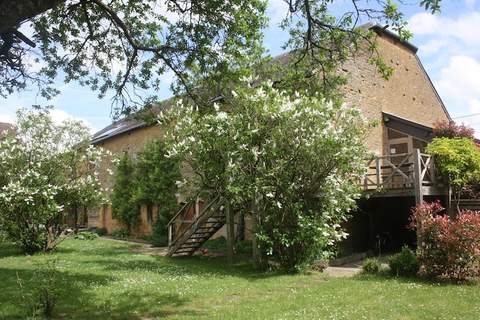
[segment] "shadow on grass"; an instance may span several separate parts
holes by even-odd
[[[119,292],[109,291],[99,299],[90,291],[94,287],[107,286],[118,279],[114,277],[92,274],[73,274],[68,272],[54,271],[52,291],[57,298],[54,310],[54,318],[69,319],[144,319],[149,316],[165,316],[171,314],[194,315],[198,312],[187,310],[180,308],[188,301],[175,294],[165,294],[153,292],[146,294],[125,291]],[[40,270],[0,268],[0,283],[2,284],[0,292],[0,319],[24,319],[33,315],[33,307],[39,300],[39,291],[41,287],[42,279],[48,278],[48,274],[44,271]],[[22,285],[21,289],[18,278]]]
[[[19,248],[10,243],[2,242],[0,242],[0,259],[3,258],[15,256],[20,256],[24,255]]]
[[[382,271],[375,274],[371,274],[361,273],[353,277],[358,280],[367,281],[376,281],[383,280],[390,281],[394,280],[401,283],[408,284],[414,283],[417,284],[436,286],[449,286],[453,285],[460,286],[464,285],[469,286],[476,286],[479,284],[478,280],[466,281],[460,281],[462,282],[446,279],[431,278],[424,276],[397,276],[387,271]]]

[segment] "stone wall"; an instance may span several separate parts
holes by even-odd
[[[384,79],[368,61],[368,57],[364,56],[348,62],[342,69],[348,79],[348,83],[343,89],[346,102],[361,109],[364,115],[371,120],[377,121],[378,125],[371,130],[367,142],[370,150],[378,155],[386,154],[388,141],[386,137],[387,132],[382,120],[382,112],[387,112],[414,122],[431,127],[439,120],[448,120],[448,116],[444,110],[442,104],[435,91],[417,56],[409,49],[397,43],[393,39],[379,35],[378,40],[378,51],[388,65],[394,68],[394,72],[390,79]]]
[[[126,151],[132,158],[136,158],[137,154],[142,150],[146,143],[162,137],[162,130],[157,124],[152,126],[140,128],[114,137],[98,144],[98,146],[102,147],[116,155],[120,155]],[[88,222],[89,227],[105,228],[108,233],[124,228],[116,219],[112,218],[111,205],[106,205],[97,210],[92,210],[89,215]],[[147,220],[147,210],[146,206],[142,206],[140,212],[140,218],[138,228],[133,232],[137,235],[147,235],[152,233],[152,227],[157,215],[158,208],[154,206],[154,221]],[[107,169],[114,171],[114,166],[109,162],[105,162],[102,166],[100,177],[103,186],[111,191],[114,182],[113,177],[107,173]]]
[[[378,155],[386,154],[388,146],[387,132],[382,119],[382,112],[387,112],[414,122],[432,127],[437,120],[447,120],[448,116],[444,110],[441,103],[418,58],[410,49],[398,43],[390,37],[379,35],[378,40],[378,51],[387,64],[395,69],[394,73],[389,80],[385,80],[368,61],[368,56],[361,56],[345,64],[342,69],[348,79],[348,83],[343,89],[345,96],[346,103],[360,108],[365,116],[369,119],[379,123],[371,131],[366,142],[370,150]],[[153,139],[162,137],[162,131],[158,124],[118,135],[98,145],[116,154],[127,152],[134,158],[147,142]],[[111,218],[111,208],[107,206],[99,211],[97,215],[93,214],[89,215],[89,226],[105,227],[109,233],[121,227],[118,222]],[[144,210],[142,208],[142,217],[138,232],[146,234],[151,233],[151,226],[145,218]],[[106,187],[111,188],[113,184],[113,179],[108,179],[103,175],[103,182]],[[215,236],[226,235],[223,227]],[[251,226],[248,220],[246,226],[248,231]]]

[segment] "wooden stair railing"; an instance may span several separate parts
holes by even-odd
[[[183,216],[192,205],[192,203],[188,203],[183,206],[176,215],[172,218],[168,224],[169,246],[167,256],[191,256],[197,250],[212,236],[225,224],[226,218],[221,199],[217,196],[207,203],[198,214],[191,220],[184,220]]]

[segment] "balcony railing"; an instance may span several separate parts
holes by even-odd
[[[419,149],[415,149],[413,153],[408,153],[383,156],[378,156],[368,160],[367,165],[367,171],[363,180],[363,186],[365,191],[385,190],[385,191],[394,190],[406,190],[410,189],[415,191],[415,195],[423,198],[423,191],[424,187],[436,187],[439,181],[432,156],[421,153]]]

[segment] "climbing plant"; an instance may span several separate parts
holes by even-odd
[[[177,157],[166,157],[166,149],[165,144],[162,140],[156,139],[148,143],[139,155],[135,164],[136,172],[135,185],[136,183],[135,200],[138,204],[144,204],[150,207],[154,205],[158,207],[158,214],[155,223],[153,232],[154,240],[158,245],[166,242],[166,225],[177,209],[178,206],[176,198],[177,186],[176,182],[180,179],[179,163]]]
[[[134,163],[126,151],[120,159],[116,169],[114,184],[111,197],[112,207],[112,216],[126,226],[129,234],[138,223],[139,219],[139,208],[134,198],[135,190],[135,168]]]

